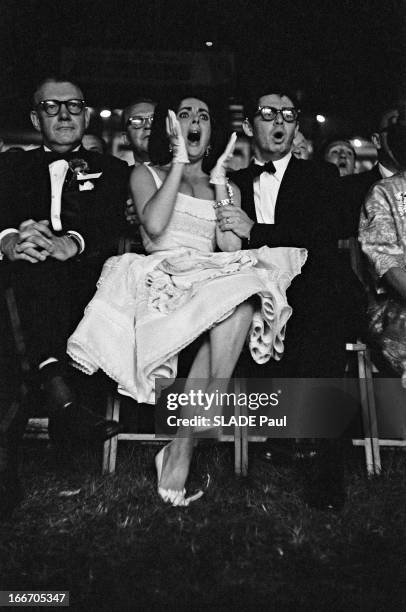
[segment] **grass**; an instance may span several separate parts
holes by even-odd
[[[0,590],[70,590],[71,609],[120,611],[137,609],[160,610],[206,609],[219,610],[400,610],[405,608],[406,453],[386,451],[384,455],[385,468],[381,477],[370,481],[366,478],[361,449],[355,449],[347,456],[347,484],[348,500],[343,511],[337,515],[310,509],[301,501],[301,480],[291,467],[271,467],[259,461],[257,445],[251,444],[250,475],[246,480],[234,477],[231,445],[204,444],[199,448],[194,461],[190,486],[191,491],[210,480],[205,496],[187,509],[167,507],[156,497],[153,458],[158,446],[121,443],[116,474],[103,477],[100,472],[101,460],[97,453],[89,450],[75,454],[67,464],[56,463],[54,453],[42,442],[26,442],[22,476],[27,496],[11,522],[0,525]]]

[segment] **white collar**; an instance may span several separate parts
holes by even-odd
[[[45,145],[43,145],[43,148],[45,152],[55,152],[53,151]],[[80,147],[80,145],[78,145],[78,146],[71,151],[71,152],[75,152],[79,151]]]
[[[388,178],[393,176],[394,174],[395,173],[391,171],[380,163],[379,161],[378,163],[378,168],[382,178]]]

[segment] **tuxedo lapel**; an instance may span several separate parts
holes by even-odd
[[[26,152],[22,159],[22,165],[19,172],[20,178],[17,177],[22,200],[24,201],[24,206],[27,210],[27,218],[33,217],[36,220],[49,219],[51,199],[51,189],[49,171],[48,167],[42,147]]]
[[[298,160],[293,155],[289,162],[282,179],[278,193],[275,206],[275,223],[277,223],[284,219],[291,216],[290,214],[292,207],[292,203],[297,198],[300,175],[298,171],[300,167]]]
[[[253,184],[253,180],[252,175],[248,169],[240,170],[231,175],[231,179],[238,187],[240,191],[241,195],[241,205],[243,209],[251,219],[256,220],[256,215],[254,197]]]

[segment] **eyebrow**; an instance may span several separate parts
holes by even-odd
[[[193,107],[189,106],[188,107],[184,106],[177,111],[180,112],[182,110],[187,110],[192,111],[193,109]],[[209,114],[210,114],[210,111],[208,109],[202,108],[198,108],[198,112],[205,112]]]

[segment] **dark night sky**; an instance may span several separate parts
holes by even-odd
[[[105,2],[90,0],[0,0],[0,38],[2,47],[0,73],[2,84],[2,98],[0,104],[0,126],[24,127],[33,82],[45,72],[59,69],[61,48],[69,46],[159,50],[204,50],[204,40],[214,40],[214,49],[235,53],[236,77],[234,90],[229,93],[238,97],[256,82],[287,81],[291,88],[302,91],[304,110],[331,113],[348,119],[353,125],[365,130],[376,112],[393,99],[406,93],[406,6],[404,0],[237,0],[176,1],[168,0],[112,0]],[[92,103],[119,105],[126,92],[107,87],[102,93],[103,99],[88,101]]]

